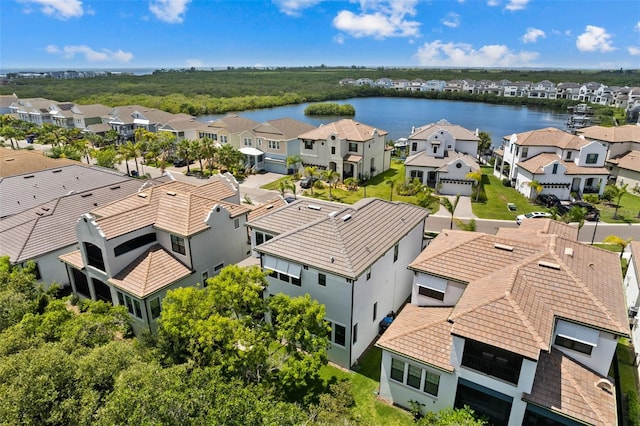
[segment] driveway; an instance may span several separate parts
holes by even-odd
[[[471,196],[460,196],[457,207],[456,208],[454,214],[455,217],[461,219],[470,219],[472,218],[477,219],[477,216],[474,215],[472,211],[471,200]],[[451,214],[442,205],[439,210],[434,214],[430,215],[437,217],[446,217],[450,218]],[[455,196],[445,196],[450,200],[452,204],[455,202]]]

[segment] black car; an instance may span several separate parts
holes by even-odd
[[[317,177],[304,177],[300,182],[300,187],[306,189],[312,188],[310,187],[315,184],[315,182],[319,180],[319,178]]]
[[[536,203],[537,203],[544,206],[548,208],[559,205],[561,203],[558,197],[552,194],[539,194],[536,199]]]
[[[575,206],[583,208],[587,210],[587,212],[585,216],[585,220],[590,221],[595,221],[599,219],[599,210],[590,204],[586,202],[582,201],[577,201],[570,204],[570,208]]]

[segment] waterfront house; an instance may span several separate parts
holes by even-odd
[[[78,105],[76,104],[71,109],[73,120],[73,127],[78,129],[85,130],[90,126],[96,124],[102,124],[102,117],[107,114],[112,108],[101,104]]]
[[[269,286],[265,290],[265,297],[282,292],[295,297],[307,294],[325,306],[327,320],[331,326],[329,360],[349,369],[354,364],[378,335],[380,321],[391,311],[397,311],[410,296],[412,275],[407,266],[423,248],[424,223],[429,211],[416,206],[377,199],[364,199],[353,205],[344,205],[333,203],[318,203],[314,200],[300,200],[266,214],[256,221],[249,222],[252,232],[255,252],[259,255],[262,268],[268,273]]]
[[[326,124],[298,135],[300,146],[300,156],[304,165],[333,170],[339,174],[341,179],[352,177],[363,179],[375,176],[387,170],[390,166],[390,149],[387,149],[385,137],[389,132],[349,119],[344,119]]]
[[[541,193],[556,195],[560,200],[570,200],[572,191],[579,196],[585,193],[596,193],[602,195],[610,172],[604,167],[607,150],[606,144],[596,141],[589,141],[583,137],[574,135],[555,128],[546,128],[503,137],[503,143],[494,167],[494,175],[508,179],[517,191],[528,197],[535,196],[529,183],[535,180],[544,186]]]
[[[414,274],[411,299],[376,344],[382,349],[380,396],[387,401],[408,408],[416,401],[424,412],[468,405],[478,414],[487,417],[491,423],[504,425],[577,424],[606,425],[617,424],[616,387],[608,375],[619,337],[630,336],[620,274],[612,273],[620,268],[618,254],[582,244],[566,235],[576,235],[560,224],[540,227],[544,220],[536,220],[536,227],[528,228],[525,221],[520,229],[499,230],[496,235],[462,231],[442,231],[408,267]]]
[[[79,249],[59,257],[66,265],[73,291],[84,297],[126,307],[132,316],[135,331],[154,329],[161,307],[161,300],[169,289],[187,286],[206,285],[206,279],[218,273],[224,266],[237,263],[249,255],[245,224],[250,210],[240,204],[237,182],[228,175],[218,175],[205,184],[198,186],[175,181],[144,188],[135,194],[105,206],[99,206],[81,217],[75,226]]]
[[[154,133],[158,131],[163,125],[174,120],[182,120],[186,118],[194,118],[185,114],[173,114],[160,110],[137,105],[129,105],[112,108],[107,115],[103,117],[103,123],[108,124],[114,130],[118,132],[119,136],[122,141],[133,140],[136,129],[141,128]]]
[[[637,367],[640,374],[640,324],[639,326],[640,316],[638,313],[640,309],[640,242],[636,241],[631,241],[627,248],[630,254],[627,271],[624,280],[624,284],[631,335],[632,345],[634,353],[633,365]]]
[[[252,131],[256,138],[256,148],[261,152],[257,155],[264,155],[263,169],[269,172],[273,172],[283,174],[287,174],[293,166],[286,164],[287,157],[296,156],[300,154],[300,143],[297,136],[316,128],[315,126],[290,118],[282,118],[264,122],[254,127]]]
[[[481,170],[475,158],[479,139],[477,134],[458,125],[453,125],[444,119],[415,129],[408,137],[409,155],[405,161],[405,180],[419,179],[421,183],[437,189],[440,194],[447,195],[471,195],[475,181],[467,177],[468,173]]]

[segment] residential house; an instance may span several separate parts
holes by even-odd
[[[355,363],[378,335],[380,321],[391,311],[397,311],[409,297],[411,289],[411,273],[405,267],[423,248],[424,223],[429,211],[419,207],[403,203],[395,203],[378,199],[364,199],[351,206],[334,204],[317,204],[313,201],[299,200],[265,215],[260,219],[251,223],[255,251],[259,254],[262,268],[269,273],[265,296],[282,293],[294,296],[309,295],[325,306],[327,320],[331,326],[329,360],[349,369]]]
[[[640,190],[640,151],[634,150],[609,159],[606,164],[610,171],[612,176],[615,180],[615,184],[620,186],[627,185],[628,190]]]
[[[161,300],[169,289],[206,283],[207,278],[216,274],[226,265],[237,263],[249,255],[245,224],[250,210],[240,204],[237,183],[227,176],[220,176],[199,186],[175,181],[145,188],[134,195],[95,209],[84,215],[77,221],[76,230],[79,250],[60,256],[60,260],[66,264],[73,290],[81,296],[127,307],[132,316],[135,332],[149,328],[154,329],[161,307]]]
[[[171,134],[174,136],[176,143],[186,139],[190,140],[194,140],[198,139],[199,133],[206,125],[202,122],[193,117],[185,117],[181,119],[175,119],[162,125],[158,128],[158,132],[166,132]]]
[[[574,135],[555,128],[546,128],[503,137],[503,144],[500,152],[503,156],[498,158],[494,167],[494,174],[499,177],[504,177],[510,180],[517,191],[528,197],[535,195],[529,183],[535,180],[543,186],[542,193],[555,195],[562,200],[570,200],[572,191],[577,194],[592,193],[603,194],[609,172],[604,166],[607,150],[606,145],[600,142],[587,140],[583,137]]]
[[[628,247],[630,254],[627,271],[624,280],[624,287],[626,298],[631,335],[632,346],[634,351],[634,356],[633,365],[637,367],[640,374],[640,327],[639,323],[640,319],[638,312],[640,309],[640,242],[636,241],[631,241]]]
[[[390,166],[390,149],[387,149],[385,137],[389,132],[349,119],[344,119],[332,122],[298,135],[300,142],[300,156],[305,166],[313,166],[338,172],[342,179],[353,177],[360,179],[366,179],[377,175],[387,170]]]
[[[437,189],[439,193],[447,195],[471,195],[475,180],[466,177],[470,172],[481,170],[475,158],[479,139],[478,135],[458,125],[453,125],[444,119],[415,129],[408,138],[409,150],[409,155],[405,161],[405,180],[418,179],[424,184]]]
[[[70,165],[83,165],[80,162],[64,158],[54,159],[34,150],[16,150],[6,147],[0,147],[0,194],[4,194],[3,187],[3,178],[18,175],[23,175],[48,169],[54,169]],[[11,196],[7,193],[2,201],[5,203],[9,202]],[[22,189],[32,187],[32,185],[25,185]]]
[[[468,405],[478,414],[487,417],[492,424],[509,425],[612,425],[618,422],[615,386],[608,374],[616,349],[618,337],[630,335],[620,274],[611,273],[620,267],[617,254],[580,243],[567,235],[577,235],[564,224],[540,227],[544,219],[524,221],[520,229],[494,235],[462,231],[442,231],[408,267],[414,274],[411,303],[406,305],[377,343],[382,350],[380,396],[389,402],[409,408],[414,400],[419,403],[423,412]],[[527,222],[536,223],[533,228],[527,228]]]
[[[557,95],[557,99],[565,99],[572,100],[576,101],[580,99],[580,91],[581,85],[577,83],[571,82],[562,82],[557,85],[556,88]]]
[[[579,91],[579,98],[578,100],[590,103],[596,103],[597,94],[599,90],[603,85],[601,83],[593,82],[588,82],[588,83],[581,85]]]
[[[143,184],[143,181],[127,178],[105,185],[97,180],[93,188],[79,192],[73,191],[50,200],[40,202],[40,204],[18,213],[0,219],[0,254],[9,256],[11,264],[23,265],[30,260],[36,263],[36,279],[48,284],[54,282],[64,287],[68,287],[70,283],[65,266],[57,259],[60,256],[77,250],[76,223],[80,216],[96,208],[101,207],[137,192]],[[45,172],[43,177],[57,181],[57,176]],[[160,184],[160,180],[154,182]]]
[[[504,85],[503,81],[497,82],[486,80],[484,80],[479,82],[478,86],[477,93],[482,94],[490,94],[498,96],[503,96],[504,92]]]
[[[260,155],[254,147],[255,142],[255,136],[252,129],[261,124],[256,121],[242,117],[236,114],[229,114],[221,118],[208,122],[205,128],[199,130],[199,138],[207,137],[220,145],[229,144],[236,149],[240,150],[243,154],[253,156],[255,160],[254,166],[258,169],[263,168],[264,158],[258,158]]]
[[[256,149],[260,151],[259,155],[264,155],[264,160],[263,169],[269,172],[273,172],[283,174],[287,174],[291,166],[286,163],[287,157],[300,155],[300,143],[297,136],[317,128],[315,126],[290,118],[283,118],[264,122],[253,128],[252,131],[256,139]]]
[[[78,129],[85,130],[92,125],[102,124],[102,117],[108,114],[111,109],[112,108],[101,104],[91,104],[87,105],[74,105],[71,110],[73,119],[73,126]]]
[[[11,95],[0,95],[0,115],[11,114],[12,111],[10,107],[13,104],[19,100],[16,94],[15,93]]]
[[[23,121],[26,121],[41,126],[44,124],[53,124],[52,113],[51,115],[50,106],[56,102],[42,98],[28,98],[26,99],[19,99],[11,104],[9,108],[14,116]]]
[[[109,112],[103,119],[103,123],[109,124],[112,129],[117,131],[121,140],[133,140],[136,129],[143,128],[148,131],[155,133],[165,124],[175,120],[184,120],[192,117],[185,114],[173,114],[160,110],[137,105],[129,105],[127,106],[121,106],[113,108]]]
[[[547,80],[542,81],[531,85],[528,95],[529,98],[548,99],[556,99],[557,93],[555,84]]]
[[[446,85],[446,81],[442,80],[429,80],[424,83],[423,87],[423,91],[434,91],[439,92],[443,91]]]
[[[74,124],[73,115],[73,109],[75,105],[72,103],[66,102],[68,103],[52,103],[49,107],[49,113],[51,117],[53,126],[54,125],[62,128],[71,129],[75,128]]]
[[[398,90],[406,90],[409,88],[410,84],[409,80],[404,79],[393,80],[393,89]]]
[[[380,78],[375,81],[374,85],[378,87],[381,87],[385,89],[389,89],[393,88],[394,83],[392,79],[388,78]]]

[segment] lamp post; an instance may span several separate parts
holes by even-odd
[[[591,244],[592,246],[594,243],[595,237],[597,229],[597,228],[599,221],[599,214],[596,218],[596,221],[593,233]]]

